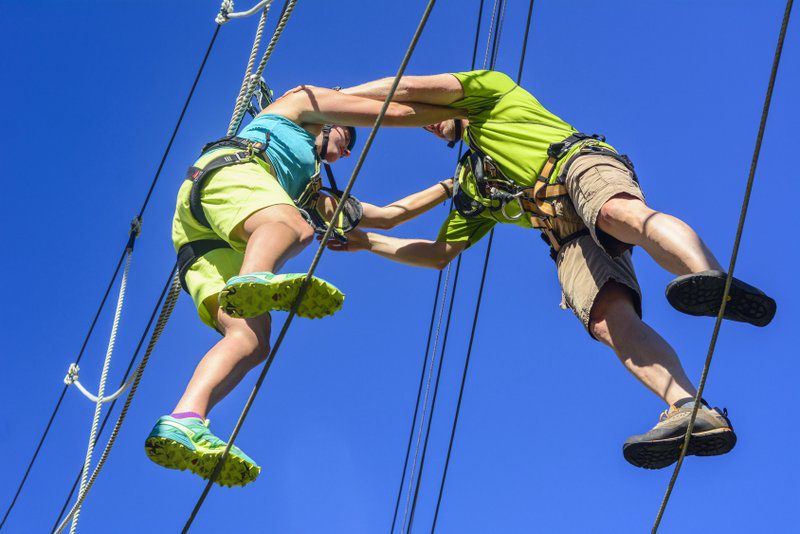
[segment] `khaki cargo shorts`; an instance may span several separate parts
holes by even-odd
[[[590,314],[597,295],[606,283],[611,280],[630,288],[637,312],[641,317],[641,293],[631,259],[631,245],[620,242],[596,227],[596,221],[603,204],[619,193],[627,193],[644,201],[644,197],[632,170],[616,158],[602,154],[586,154],[576,158],[569,168],[564,182],[570,198],[556,203],[559,215],[554,221],[554,231],[560,239],[588,228],[589,234],[570,241],[562,247],[556,259],[558,276],[562,291],[562,308],[572,310],[590,334],[589,329]]]

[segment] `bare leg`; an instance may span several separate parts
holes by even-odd
[[[240,274],[265,271],[274,272],[280,269],[287,260],[296,255],[306,246],[313,241],[313,230],[300,215],[295,207],[286,205],[275,205],[261,210],[251,215],[234,232],[235,236],[247,242],[244,261],[240,270]]]
[[[696,390],[688,378],[675,351],[661,336],[645,323],[641,319],[636,312],[629,289],[621,284],[611,281],[602,288],[595,301],[590,315],[590,330],[599,341],[612,348],[627,369],[644,385],[668,404],[672,404],[681,399],[695,396]]]
[[[597,225],[600,229],[623,242],[640,246],[661,266],[674,274],[681,275],[708,270],[724,270],[715,257],[692,228],[682,221],[670,215],[653,210],[640,200],[632,195],[622,193],[611,198],[603,205],[597,220]]]
[[[249,319],[231,318],[216,306],[216,316],[217,325],[225,336],[209,350],[199,363],[183,395],[172,413],[195,412],[205,417],[211,409],[235,387],[249,371],[264,361],[269,351],[269,337],[271,322],[269,314]]]
[[[251,319],[233,318],[220,310],[216,298],[212,296],[205,303],[225,337],[208,351],[198,365],[184,393],[173,412],[195,412],[205,417],[212,407],[229,393],[249,371],[265,360],[268,353],[271,321],[268,313]],[[241,273],[264,271],[274,272],[282,266],[285,261],[298,253],[313,240],[313,232],[294,207],[283,205],[277,205],[260,210],[249,217],[235,232],[236,237],[248,241]]]

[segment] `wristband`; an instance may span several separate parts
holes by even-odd
[[[440,181],[439,184],[444,190],[446,194],[447,198],[452,198],[452,190],[446,185],[445,181]]]

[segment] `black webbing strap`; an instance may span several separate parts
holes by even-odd
[[[226,248],[231,248],[229,244],[223,240],[211,239],[199,240],[189,242],[180,247],[177,256],[177,260],[179,276],[182,288],[188,293],[189,291],[185,279],[186,274],[197,259],[207,253],[217,249]]]
[[[204,212],[201,202],[202,189],[211,172],[224,167],[241,163],[251,161],[253,156],[247,152],[237,152],[237,153],[220,156],[213,159],[201,169],[196,167],[190,167],[187,172],[186,179],[193,182],[189,196],[190,210],[195,219],[202,225],[207,228],[211,228],[210,224]]]
[[[556,238],[560,249],[562,249],[565,245],[574,240],[584,236],[591,235],[588,228],[584,228],[562,238]],[[555,261],[558,255],[558,251],[553,247],[547,235],[543,231],[540,235],[541,239],[550,247],[550,257]]]
[[[210,173],[224,167],[251,161],[256,157],[266,161],[265,153],[270,140],[270,135],[267,131],[265,143],[256,142],[235,136],[228,136],[204,145],[201,151],[201,156],[211,150],[225,148],[235,148],[242,151],[232,154],[224,155],[213,159],[201,168],[191,166],[187,172],[186,179],[193,182],[189,196],[190,210],[195,219],[203,226],[207,228],[211,227],[202,207],[201,200],[202,189]]]

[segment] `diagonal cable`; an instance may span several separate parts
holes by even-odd
[[[716,320],[689,422],[680,455],[670,480],[652,529],[653,534],[657,532],[687,451],[705,385],[727,302],[748,208],[757,165],[768,116],[773,92],[792,6],[794,0],[787,0],[773,62],[766,94],[749,174],[736,233],[721,304]]]
[[[216,39],[220,28],[219,23],[213,34],[175,127],[137,217],[140,222],[148,204],[182,121]],[[32,457],[20,482],[13,498],[0,523],[0,530],[4,526],[24,486],[57,414],[59,410],[67,390],[69,386],[64,386]],[[82,357],[89,340],[92,334],[125,258],[128,247],[127,243],[121,254],[116,267],[84,340],[75,362],[78,363]]]
[[[289,314],[265,362],[255,385],[233,430],[226,447],[222,454],[203,491],[183,528],[182,532],[187,532],[200,509],[214,482],[218,476],[232,446],[266,377],[268,371],[295,315],[298,306],[306,294],[310,279],[316,269],[332,233],[333,226],[329,224],[310,266],[309,271]],[[422,17],[391,86],[384,102],[372,128],[350,178],[342,194],[342,199],[332,216],[333,221],[341,214],[366,157],[382,122],[392,98],[435,4],[435,0],[429,0]]]

